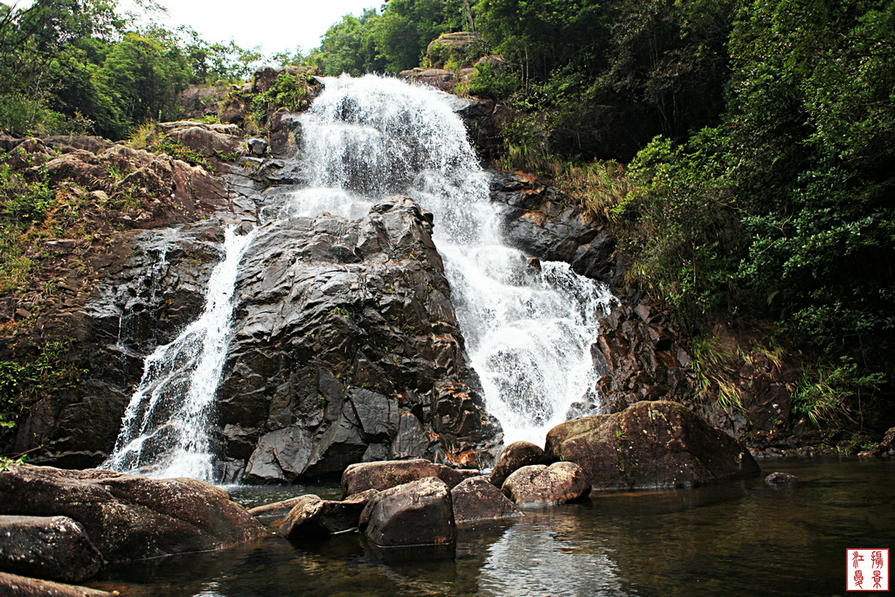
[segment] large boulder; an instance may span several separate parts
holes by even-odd
[[[22,465],[0,472],[0,514],[28,516],[65,516],[77,522],[105,560],[111,563],[122,562],[189,552],[216,550],[266,534],[266,530],[243,508],[231,500],[225,491],[204,482],[186,478],[156,480],[99,470],[69,471],[47,467]]]
[[[454,516],[456,524],[465,524],[488,521],[509,519],[521,517],[523,513],[502,492],[484,477],[474,477],[464,481],[451,490]]]
[[[544,506],[557,505],[577,500],[586,497],[590,492],[590,484],[580,466],[571,462],[558,462],[549,466],[543,465],[530,465],[518,469],[507,478],[502,487],[503,493],[516,504],[526,506]]]
[[[551,432],[557,440],[549,446],[552,457],[580,465],[594,490],[612,489],[689,487],[723,480],[749,478],[759,475],[760,470],[748,450],[724,432],[710,426],[700,417],[680,404],[666,401],[642,401],[621,412],[608,416],[598,415],[591,427],[577,420],[560,425],[579,429],[580,433]]]
[[[402,457],[400,436],[414,417],[425,439],[416,455],[434,461],[480,467],[490,463],[497,446],[499,427],[474,388],[478,381],[466,360],[463,339],[450,297],[451,293],[442,261],[431,238],[432,216],[407,197],[395,196],[375,204],[364,218],[350,221],[326,214],[313,218],[297,217],[261,228],[242,260],[233,319],[233,335],[217,394],[217,418],[221,427],[237,432],[223,439],[225,455],[234,460],[243,459],[247,444],[254,445],[244,471],[249,483],[292,482],[299,478],[339,475],[351,464],[373,459]]]
[[[499,489],[508,477],[521,467],[538,464],[547,464],[549,459],[544,450],[538,446],[529,442],[517,441],[506,447],[500,454],[489,477],[489,482]]]
[[[10,573],[70,583],[80,582],[95,575],[102,567],[104,562],[101,554],[85,534],[81,526],[72,519],[62,516],[41,517],[35,516],[0,516],[0,570]]]
[[[438,478],[452,488],[471,476],[479,474],[476,470],[459,470],[422,459],[414,459],[405,461],[389,461],[353,464],[346,469],[342,475],[341,482],[342,491],[344,496],[349,496],[373,489],[381,491],[414,481],[430,477]]]
[[[391,548],[429,546],[444,547],[456,545],[456,525],[454,520],[450,488],[442,481],[432,476],[388,489],[379,493],[368,502],[360,517],[360,527],[370,543],[380,548]]]
[[[236,124],[210,124],[193,121],[178,121],[161,123],[157,124],[165,136],[180,143],[188,149],[193,151],[202,156],[211,157],[236,153],[242,141],[242,132]]]

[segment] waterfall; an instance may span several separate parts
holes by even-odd
[[[175,477],[189,477],[209,481],[213,481],[213,458],[208,435],[208,418],[227,350],[232,310],[232,300],[239,263],[254,234],[239,236],[231,227],[225,231],[224,258],[214,269],[209,279],[203,313],[172,342],[158,348],[146,358],[141,382],[132,396],[124,414],[121,431],[112,454],[101,468],[160,478]]]
[[[281,205],[271,207],[280,223],[292,216],[328,212],[348,218],[363,218],[376,200],[393,194],[406,193],[436,217],[434,241],[443,258],[471,364],[481,378],[487,409],[501,421],[507,443],[522,439],[543,445],[547,429],[564,420],[571,403],[593,397],[595,377],[590,352],[599,320],[615,300],[607,288],[572,272],[565,263],[543,263],[537,272],[527,266],[525,255],[503,243],[498,213],[489,201],[489,181],[466,137],[465,127],[441,92],[371,75],[356,80],[346,76],[327,79],[325,90],[303,117],[302,167],[310,182],[305,188],[285,196]],[[238,264],[255,234],[239,236],[229,228],[224,243],[225,256],[210,275],[203,314],[168,345],[160,346],[145,360],[142,379],[127,407],[115,448],[103,468],[161,478],[181,476],[214,481],[213,458],[209,437],[209,417],[228,346]]]
[[[527,267],[525,255],[504,243],[497,211],[489,201],[488,179],[466,137],[465,127],[441,92],[371,75],[356,79],[345,76],[325,79],[325,89],[302,119],[303,138],[302,161],[310,182],[309,187],[295,193],[283,212],[290,215],[314,215],[324,211],[350,218],[362,217],[375,200],[395,193],[406,193],[435,216],[434,241],[443,258],[470,360],[482,381],[487,409],[501,421],[507,443],[521,439],[543,445],[547,429],[565,420],[570,404],[585,399],[594,401],[595,374],[589,348],[597,335],[598,322],[615,300],[606,287],[574,273],[565,263],[544,263],[538,272]]]

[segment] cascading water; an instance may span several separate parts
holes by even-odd
[[[325,79],[326,89],[302,118],[304,145],[301,158],[310,181],[309,188],[299,191],[285,207],[285,214],[314,215],[324,211],[350,218],[364,216],[373,201],[395,193],[405,193],[435,215],[435,242],[444,259],[456,309],[472,364],[481,378],[488,410],[501,421],[506,442],[525,440],[543,445],[547,428],[563,421],[570,405],[593,392],[595,377],[589,348],[597,334],[597,325],[615,299],[606,288],[576,274],[566,264],[544,263],[538,273],[528,269],[524,255],[503,243],[498,214],[489,200],[488,179],[467,139],[464,126],[440,92],[374,76],[355,78]]]
[[[522,439],[542,444],[548,428],[564,420],[569,405],[593,392],[594,373],[589,348],[597,333],[597,323],[615,299],[607,289],[572,272],[566,264],[543,263],[539,272],[530,270],[522,253],[503,244],[499,230],[500,218],[489,200],[488,180],[466,138],[465,128],[440,92],[374,76],[359,78],[327,79],[325,91],[302,118],[303,133],[302,166],[309,179],[308,187],[292,194],[281,206],[268,206],[282,223],[290,216],[328,212],[348,218],[363,217],[375,201],[391,194],[405,193],[435,215],[435,242],[444,259],[458,316],[472,364],[481,378],[488,410],[501,421],[507,443]],[[210,277],[204,313],[171,343],[160,347],[145,360],[143,377],[127,408],[116,446],[103,468],[158,477],[186,476],[211,481],[215,478],[207,424],[227,350],[238,264],[255,233],[241,236],[227,230],[224,259]]]
[[[238,236],[232,228],[226,231],[224,246],[225,257],[214,269],[209,279],[205,305],[202,315],[169,344],[157,348],[145,361],[142,379],[125,412],[120,433],[111,457],[103,464],[103,468],[160,478],[173,477],[189,477],[209,481],[213,481],[213,456],[209,443],[208,419],[227,349],[232,311],[232,301],[239,262],[254,234]]]

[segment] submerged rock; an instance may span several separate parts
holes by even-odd
[[[64,516],[77,521],[90,541],[108,562],[115,563],[182,553],[215,550],[264,535],[267,531],[246,510],[231,500],[226,491],[203,482],[187,478],[156,480],[99,470],[67,471],[53,468],[22,465],[0,472],[0,514],[26,516]]]
[[[768,475],[765,479],[766,486],[775,487],[793,486],[798,484],[799,480],[797,476],[791,474],[779,472],[775,472]]]
[[[557,505],[586,497],[591,492],[590,484],[581,467],[571,462],[557,462],[549,466],[543,465],[531,465],[520,468],[511,474],[503,484],[502,491],[511,500],[517,504],[526,506]]]
[[[718,481],[756,477],[761,471],[748,450],[722,431],[710,426],[700,417],[680,404],[664,401],[642,401],[621,412],[610,415],[597,415],[592,419],[574,421],[557,426],[569,428],[569,432],[550,430],[553,440],[549,447],[552,458],[576,463],[581,466],[593,489],[656,488],[689,487]]]

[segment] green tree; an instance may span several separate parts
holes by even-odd
[[[463,29],[464,9],[462,0],[388,0],[383,13],[376,21],[373,29],[376,48],[379,55],[385,62],[385,67],[388,71],[397,72],[415,67],[419,65],[429,43],[443,33]]]
[[[310,58],[318,67],[321,72],[329,76],[336,76],[346,73],[357,76],[370,72],[382,72],[385,68],[385,60],[378,55],[374,39],[374,30],[377,20],[381,18],[374,9],[368,9],[359,17],[345,15],[342,20],[329,28],[323,37],[321,46]]]

